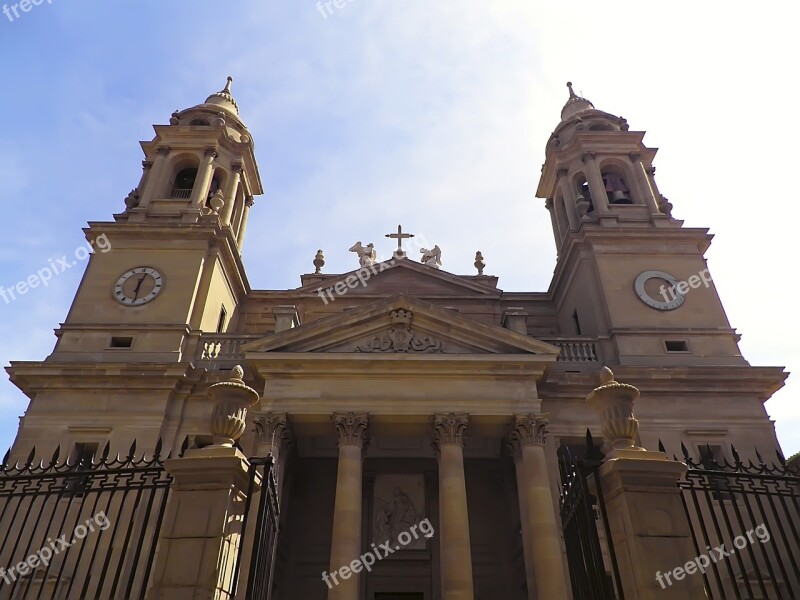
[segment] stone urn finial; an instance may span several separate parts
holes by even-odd
[[[598,412],[601,422],[603,436],[609,443],[614,451],[621,450],[645,450],[635,444],[639,428],[639,424],[633,413],[634,402],[639,398],[640,392],[636,387],[615,381],[613,372],[605,366],[600,373],[600,385],[587,396],[587,404]]]
[[[214,403],[211,421],[211,429],[214,445],[218,447],[233,447],[237,439],[244,433],[246,425],[245,421],[248,408],[256,404],[260,398],[258,392],[245,384],[243,380],[244,372],[241,366],[237,365],[232,370],[228,380],[213,384],[209,389],[209,395]]]
[[[221,190],[217,190],[211,197],[209,201],[211,207],[214,215],[219,214],[219,212],[225,204],[223,192]]]
[[[322,249],[319,249],[313,261],[313,265],[315,266],[315,274],[320,274],[322,268],[325,264],[325,258]]]

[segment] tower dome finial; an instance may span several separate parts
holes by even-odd
[[[571,81],[567,81],[567,86],[569,90],[569,97],[561,112],[562,121],[566,121],[577,115],[578,113],[595,108],[593,104],[588,100],[576,94],[573,89],[573,85]]]
[[[231,85],[234,77],[228,76],[224,89],[209,96],[205,103],[210,104],[215,104],[237,115],[239,114],[238,105],[232,96],[231,91]]]

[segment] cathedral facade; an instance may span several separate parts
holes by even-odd
[[[571,91],[549,141],[537,193],[550,217],[559,258],[548,290],[506,293],[476,253],[474,274],[448,273],[446,249],[421,247],[410,231],[364,233],[365,243],[340,240],[352,253],[353,271],[327,274],[321,250],[295,290],[252,290],[241,256],[250,211],[263,190],[252,139],[228,84],[201,104],[173,114],[142,147],[145,156],[141,180],[112,221],[90,222],[84,233],[90,242],[104,235],[112,251],[93,254],[51,355],[41,362],[15,362],[7,369],[13,382],[31,399],[11,454],[23,459],[33,447],[45,451],[58,445],[75,457],[96,455],[103,448],[152,450],[158,442],[176,452],[186,438],[193,449],[212,447],[210,386],[234,380],[258,392],[237,445],[246,457],[274,456],[280,518],[270,585],[273,600],[550,600],[575,596],[559,505],[563,481],[558,459],[566,450],[580,455],[588,427],[605,455],[618,450],[586,396],[612,377],[639,390],[630,446],[655,452],[661,443],[671,455],[683,445],[694,455],[732,461],[730,446],[773,453],[780,448],[764,405],[787,377],[782,368],[750,366],[741,353],[704,257],[712,239],[707,229],[684,227],[655,183],[654,150],[644,145],[644,133]],[[375,242],[386,235],[397,246],[390,260],[378,261]],[[693,557],[673,557],[676,565]]]

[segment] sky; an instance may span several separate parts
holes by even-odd
[[[797,160],[795,142],[800,130],[792,105],[798,101],[798,8],[790,3],[695,2],[647,3],[628,1],[545,3],[530,0],[340,1],[341,8],[310,0],[171,0],[45,0],[40,5],[0,14],[0,45],[3,79],[0,172],[4,234],[0,239],[0,285],[9,288],[64,256],[84,257],[82,226],[123,211],[125,195],[138,183],[143,155],[137,141],[153,139],[152,124],[166,124],[172,111],[200,103],[234,76],[233,93],[254,139],[265,191],[252,210],[243,255],[253,289],[297,288],[300,274],[310,272],[317,248],[325,250],[327,273],[352,270],[355,256],[346,251],[356,240],[375,243],[381,256],[387,256],[394,243],[383,237],[398,225],[440,246],[445,270],[469,275],[478,249],[505,291],[546,291],[556,262],[549,215],[535,193],[547,138],[558,123],[568,80],[599,109],[626,117],[632,130],[646,130],[645,144],[660,149],[655,161],[658,185],[687,227],[709,227],[715,238],[706,258],[732,326],[742,334],[740,349],[751,364],[799,369],[800,318],[796,309],[796,191],[789,185]],[[44,360],[55,344],[54,330],[64,320],[82,275],[85,259],[11,302],[0,301],[0,360]],[[800,451],[800,384],[793,377],[766,405],[786,455]],[[4,376],[0,382],[0,449],[11,444],[28,400]]]

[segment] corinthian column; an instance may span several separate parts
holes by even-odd
[[[516,415],[514,428],[509,437],[509,445],[514,457],[516,470],[528,592],[528,599],[567,598],[563,558],[544,448],[547,418],[540,415]]]
[[[468,415],[450,413],[434,415],[434,439],[439,455],[439,475],[441,578],[442,600],[473,600],[473,588],[472,563],[463,457],[463,437],[468,421]]]
[[[352,413],[334,413],[333,418],[338,436],[339,448],[339,455],[333,526],[330,567],[330,574],[339,573],[338,583],[329,588],[328,600],[359,600],[359,575],[347,567],[361,555],[362,487],[362,454],[368,421],[368,414],[356,414]]]

